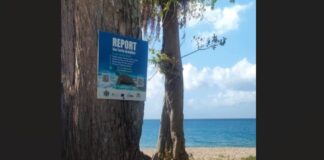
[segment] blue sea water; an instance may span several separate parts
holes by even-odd
[[[184,120],[184,124],[185,142],[187,147],[256,147],[256,119],[188,119]],[[160,124],[160,120],[144,120],[140,145],[141,148],[155,148],[157,142],[159,131]]]

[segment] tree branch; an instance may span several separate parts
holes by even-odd
[[[157,74],[158,70],[157,68],[156,71],[152,74],[148,80],[149,81]]]
[[[197,51],[206,50],[214,46],[217,46],[215,45],[211,45],[213,46],[209,46],[204,48],[200,48],[196,50],[182,56],[180,57],[182,58],[186,57],[197,52]]]

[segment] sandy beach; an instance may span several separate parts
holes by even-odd
[[[256,156],[256,148],[246,148],[240,147],[226,148],[228,147],[220,148],[200,148],[196,147],[198,148],[186,148],[186,152],[187,151],[190,157],[191,155],[194,159],[195,160],[240,160],[243,158],[245,158],[251,156]],[[154,153],[155,149],[145,149],[147,148],[141,150],[146,154],[150,156]]]

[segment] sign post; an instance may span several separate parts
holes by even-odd
[[[147,68],[148,48],[148,43],[145,41],[115,34],[112,33],[99,31],[98,36],[98,61],[97,84],[97,98],[100,99],[130,100],[139,101],[145,101],[146,95]]]

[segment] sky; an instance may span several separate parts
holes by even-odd
[[[222,118],[256,118],[256,0],[238,0],[234,3],[231,3],[227,0],[217,1],[213,10],[209,7],[203,12],[204,18],[200,21],[196,19],[188,19],[186,28],[179,31],[181,36],[185,33],[185,39],[181,40],[181,55],[189,53],[197,49],[196,45],[192,40],[194,35],[207,36],[215,33],[220,37],[226,37],[227,39],[225,46],[221,46],[213,50],[211,49],[198,52],[182,59],[183,66],[184,86],[184,119],[191,119]],[[153,65],[148,65],[148,79],[151,78],[147,83],[147,95],[145,103],[144,119],[160,119],[162,108],[164,92],[164,77],[161,73],[153,74],[156,70]],[[154,47],[159,49],[160,43],[155,43]]]

